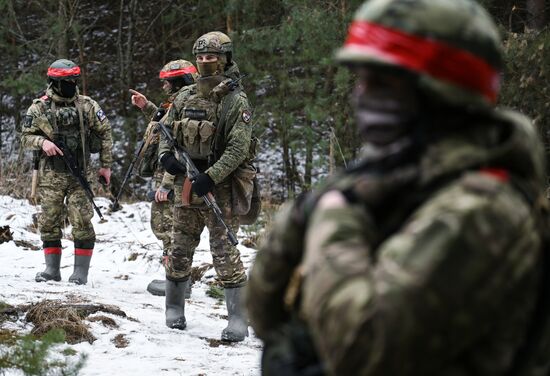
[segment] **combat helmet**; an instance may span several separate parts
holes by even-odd
[[[80,67],[73,62],[69,60],[65,59],[58,59],[52,63],[49,67],[47,71],[47,75],[50,80],[58,81],[59,80],[70,80],[79,78],[81,72]]]
[[[190,85],[194,83],[198,77],[198,72],[194,65],[188,61],[181,59],[171,61],[164,66],[159,73],[159,77],[161,80],[178,81],[182,81],[183,85]]]
[[[193,46],[193,53],[195,56],[201,53],[210,53],[220,55],[224,55],[226,58],[228,63],[231,62],[233,47],[231,39],[225,34],[221,32],[217,31],[213,31],[205,34],[198,38],[195,42]]]
[[[487,12],[473,0],[372,0],[364,3],[358,10],[350,27],[344,46],[336,52],[336,60],[349,64],[366,64],[390,66],[405,69],[418,75],[418,87],[428,94],[451,105],[464,106],[487,106],[495,103],[500,88],[500,71],[502,64],[502,54],[501,43],[496,26]]]

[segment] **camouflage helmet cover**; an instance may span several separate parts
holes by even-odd
[[[58,59],[52,63],[49,67],[47,71],[47,75],[50,79],[57,80],[76,79],[80,77],[80,67],[73,62],[69,60],[65,59]]]
[[[415,72],[419,77],[419,86],[444,101],[457,105],[480,105],[495,104],[500,84],[500,70],[502,63],[501,43],[496,26],[486,11],[473,0],[372,0],[364,3],[358,10],[350,27],[347,39],[343,47],[337,51],[336,59],[344,63],[361,63],[393,66]]]
[[[201,53],[211,53],[221,55],[225,55],[229,57],[233,53],[233,48],[231,39],[225,34],[218,31],[213,31],[215,32],[210,32],[203,35],[196,40],[193,46],[193,53],[195,56]]]
[[[197,70],[193,64],[188,61],[181,59],[171,61],[164,66],[159,73],[159,78],[162,80],[168,80],[173,79],[179,77],[183,77],[186,75],[190,75],[195,82],[198,77],[198,73]]]

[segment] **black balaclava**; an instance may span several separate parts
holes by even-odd
[[[64,98],[71,98],[75,96],[77,90],[77,86],[76,82],[72,81],[62,80],[52,80],[52,87],[55,93],[59,95]]]

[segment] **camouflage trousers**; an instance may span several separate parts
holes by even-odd
[[[171,245],[173,215],[173,204],[169,201],[159,202],[153,201],[151,207],[151,216],[150,223],[152,231],[157,238],[162,241],[164,254],[168,254],[168,251]]]
[[[209,229],[210,237],[210,249],[215,270],[220,281],[226,288],[239,287],[246,283],[247,276],[237,248],[229,243],[225,229],[218,221],[212,211],[203,205],[199,206],[184,207],[176,204],[174,211],[172,246],[165,261],[166,275],[167,279],[176,280],[187,280],[190,276],[194,252],[200,241],[200,237],[205,225]],[[224,220],[233,231],[237,233],[239,224],[237,216],[233,216],[231,212],[231,186],[223,183],[215,188],[214,194],[222,212]],[[181,186],[176,185],[175,190],[176,197],[181,197]],[[194,203],[198,203],[195,197]],[[182,201],[176,199],[176,203]]]
[[[64,212],[66,210],[69,221],[72,226],[72,235],[75,243],[82,242],[89,244],[95,242],[95,233],[91,221],[94,212],[91,204],[87,198],[84,191],[73,176],[68,173],[44,169],[41,173],[39,187],[40,200],[42,211],[38,223],[42,241],[44,242],[59,241],[62,237],[63,221],[65,217]]]

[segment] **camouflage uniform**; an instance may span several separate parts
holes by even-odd
[[[110,167],[112,163],[111,151],[112,147],[111,130],[109,123],[103,111],[97,103],[87,96],[79,95],[68,101],[48,89],[45,96],[35,100],[27,111],[22,131],[22,147],[33,150],[41,150],[42,144],[46,136],[51,139],[55,139],[54,123],[58,126],[59,133],[63,136],[72,152],[78,159],[80,165],[87,168],[88,175],[92,176],[89,164],[90,149],[88,145],[84,157],[82,152],[78,110],[76,106],[80,106],[83,121],[86,132],[85,139],[89,141],[89,136],[91,132],[100,139],[100,161],[102,167]],[[72,233],[76,248],[93,248],[95,240],[95,235],[91,220],[93,216],[93,209],[84,192],[74,177],[68,171],[58,156],[50,157],[42,155],[40,163],[40,197],[42,208],[39,224],[42,242],[59,242],[62,235],[62,215],[66,197],[68,217],[72,227]]]
[[[40,172],[41,177],[39,187],[42,209],[39,225],[46,264],[46,271],[37,273],[35,280],[41,282],[52,280],[61,281],[60,266],[62,247],[61,241],[64,213],[66,212],[71,224],[74,243],[74,270],[68,281],[78,284],[86,284],[95,241],[95,233],[92,225],[93,209],[84,191],[59,154],[60,150],[53,142],[64,145],[65,151],[72,154],[78,169],[88,176],[92,175],[89,166],[90,154],[99,152],[101,165],[98,173],[108,180],[110,174],[112,141],[110,125],[103,111],[95,101],[88,97],[79,95],[76,81],[80,76],[80,69],[74,62],[60,58],[51,64],[47,73],[49,85],[45,96],[34,101],[27,112],[22,129],[22,146],[40,153]]]
[[[445,54],[437,54],[437,45],[425,66],[403,56],[406,50],[422,53],[408,38],[423,46],[419,35],[430,35],[429,43],[441,40],[440,34],[449,31],[448,39],[463,49],[473,48],[468,38],[477,38],[486,48],[468,52],[472,54],[490,54],[496,30],[479,6],[467,0],[375,1],[365,3],[358,13],[344,48],[337,55],[341,61],[362,64],[378,73],[392,65],[413,71],[430,112],[424,111],[408,139],[414,145],[398,154],[388,154],[382,159],[373,153],[373,145],[367,142],[362,159],[353,168],[330,179],[321,189],[283,208],[258,254],[250,275],[247,303],[253,328],[266,345],[263,374],[290,374],[287,370],[336,375],[528,375],[548,373],[548,356],[535,347],[541,359],[538,373],[518,372],[522,351],[539,298],[542,269],[541,205],[545,171],[543,149],[536,131],[528,119],[516,113],[492,108],[497,92],[471,87],[454,76],[443,81],[429,68],[445,66]],[[463,32],[463,25],[471,27],[466,34],[451,39]],[[390,36],[383,27],[393,22]]]
[[[232,174],[239,166],[248,162],[249,151],[252,134],[252,126],[250,122],[250,108],[246,95],[240,86],[234,91],[225,93],[218,102],[213,102],[211,94],[214,90],[202,94],[199,90],[200,84],[190,86],[186,93],[175,98],[166,122],[177,128],[174,135],[177,143],[196,153],[191,155],[200,171],[206,172],[216,184],[213,193],[228,225],[236,234],[239,224],[238,217],[232,213],[232,199],[231,182]],[[215,269],[223,285],[227,287],[241,286],[246,280],[246,274],[238,250],[228,242],[224,228],[217,220],[213,213],[202,203],[202,199],[194,195],[190,206],[182,206],[182,188],[185,176],[177,176],[175,182],[175,201],[173,231],[173,246],[169,253],[166,265],[167,278],[182,281],[187,280],[190,275],[194,250],[198,246],[203,228],[207,226],[210,232],[210,245]],[[194,149],[189,147],[189,130],[185,127],[186,115],[195,109],[197,101],[206,103],[209,120],[214,125],[219,123],[223,108],[226,115],[224,120],[226,137],[218,147],[224,152],[210,164],[208,159],[215,135],[213,126],[207,134],[194,135],[190,137],[201,137],[201,145]],[[236,79],[240,76],[236,63],[233,63],[232,67],[224,73],[225,78]],[[171,150],[169,146],[161,140],[159,150],[159,156]]]

